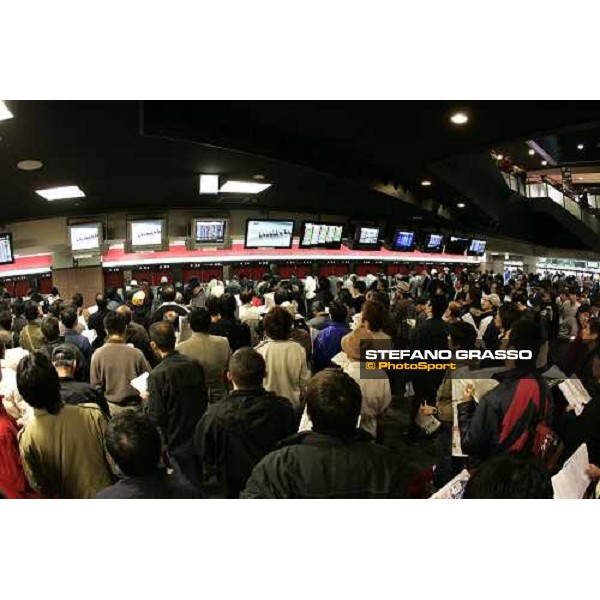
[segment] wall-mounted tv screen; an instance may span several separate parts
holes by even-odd
[[[302,248],[316,248],[339,249],[341,244],[343,229],[343,224],[339,224],[312,222],[303,222],[301,228],[300,241],[299,246]]]
[[[470,243],[470,239],[454,236],[450,236],[446,244],[445,249],[445,253],[449,254],[464,255],[468,248]]]
[[[14,253],[13,254],[12,233],[0,233],[0,264],[11,264],[15,262]]]
[[[129,221],[130,231],[130,240],[132,249],[138,248],[162,246],[164,230],[164,219],[150,219]]]
[[[486,245],[486,241],[476,239],[472,239],[469,246],[467,254],[470,256],[481,256],[485,253]]]
[[[225,241],[227,225],[227,220],[223,219],[195,219],[193,223],[194,240],[196,244],[223,244]]]
[[[444,235],[435,233],[431,233],[426,235],[424,244],[423,248],[425,252],[434,253],[440,253],[443,251],[444,243]]]
[[[392,241],[392,246],[393,250],[398,251],[404,251],[406,252],[414,250],[416,240],[416,236],[415,232],[405,231],[401,229],[397,229],[394,233]]]
[[[358,244],[365,245],[377,245],[379,241],[380,233],[381,228],[374,226],[357,226],[355,234],[355,240]]]
[[[280,220],[256,220],[248,219],[246,227],[245,244],[245,248],[249,249],[256,248],[290,248],[292,244],[294,221]]]
[[[83,223],[69,226],[69,233],[71,249],[73,252],[99,250],[100,246],[103,241],[102,231],[102,224],[97,222],[95,223]]]

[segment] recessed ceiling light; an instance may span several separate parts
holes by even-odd
[[[43,167],[43,163],[38,160],[23,160],[17,163],[17,168],[24,171],[33,171],[41,169]]]
[[[583,150],[584,148],[584,144],[578,144],[577,147],[578,150]]]
[[[450,119],[452,123],[459,125],[460,125],[464,124],[468,122],[468,117],[465,113],[461,112],[456,112],[458,113],[453,114]]]
[[[547,166],[547,164],[548,164],[546,160],[542,160],[541,163],[542,166]]]
[[[423,180],[421,183],[422,186],[427,187],[432,185],[431,181],[427,180]]]
[[[457,206],[459,208],[465,208],[466,204],[465,206],[465,203],[458,203]]]
[[[9,110],[4,101],[0,100],[0,121],[3,120],[7,120],[13,118],[13,113]]]
[[[261,174],[255,174],[253,177],[253,179],[258,180],[264,180],[265,178],[265,176]]]
[[[534,149],[530,149],[528,152],[531,156],[535,155],[535,151]]]
[[[200,185],[199,190],[199,194],[218,194],[219,188],[219,176],[212,174],[201,174],[199,184]]]
[[[230,180],[221,186],[220,192],[225,193],[242,193],[257,194],[265,190],[272,185],[268,183],[261,183],[244,181]]]
[[[63,187],[50,188],[42,190],[36,190],[36,193],[49,201],[85,197],[85,193],[77,186],[61,186]]]

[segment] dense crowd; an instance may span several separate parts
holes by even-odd
[[[96,296],[94,305],[86,308],[80,294],[64,300],[56,289],[46,297],[32,289],[26,298],[14,298],[5,290],[0,301],[0,493],[7,498],[377,498],[422,497],[442,488],[466,469],[471,475],[463,495],[467,498],[553,497],[550,478],[584,442],[589,453],[588,475],[593,482],[600,477],[600,344],[600,291],[596,280],[567,276],[457,271],[439,268],[390,277],[378,274],[280,279],[273,272],[254,282],[242,276],[203,284],[194,278],[181,290],[163,280],[158,288],[133,280],[124,292],[111,287]],[[381,378],[360,377],[364,350],[372,348],[435,350],[515,349],[531,351],[531,360],[464,359],[455,371],[411,372],[391,371]],[[407,483],[405,458],[386,442],[385,423],[393,406],[409,412],[408,445],[435,438],[437,461]],[[592,398],[576,411],[555,382],[576,375]]]

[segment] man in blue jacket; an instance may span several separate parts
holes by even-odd
[[[346,322],[347,316],[347,310],[344,305],[336,301],[329,305],[329,315],[332,323],[318,334],[314,341],[312,363],[312,370],[314,374],[323,369],[334,366],[331,362],[332,358],[341,351],[341,339],[350,331]]]

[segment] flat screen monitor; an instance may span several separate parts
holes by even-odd
[[[300,242],[299,246],[302,248],[316,248],[339,249],[341,244],[343,229],[343,224],[335,223],[303,222],[301,227]]]
[[[69,226],[69,233],[71,249],[74,252],[99,250],[100,246],[103,241],[102,236],[102,223],[84,223]]]
[[[430,253],[440,253],[443,251],[444,243],[444,235],[435,233],[426,234],[424,246],[424,251]]]
[[[481,256],[485,253],[486,245],[486,241],[475,239],[471,239],[467,254],[470,256]]]
[[[292,244],[294,221],[282,220],[256,220],[248,219],[246,227],[245,244],[245,248],[249,249],[256,248],[290,248]]]
[[[375,246],[378,244],[380,235],[380,227],[372,226],[357,226],[355,236],[355,240],[358,244],[365,245],[370,245]]]
[[[414,250],[416,240],[416,236],[415,232],[405,231],[401,229],[397,229],[394,233],[392,242],[392,246],[393,250],[398,251],[402,251],[406,252]]]
[[[470,239],[454,236],[450,236],[446,244],[445,248],[445,252],[448,254],[464,255],[470,243]]]
[[[130,240],[132,249],[150,247],[159,247],[163,245],[164,223],[164,219],[148,219],[140,220],[130,221]]]
[[[226,219],[195,219],[193,225],[195,243],[199,245],[210,244],[224,244],[226,235],[227,223]]]
[[[0,264],[11,264],[15,262],[14,253],[13,254],[12,233],[0,233]]]

